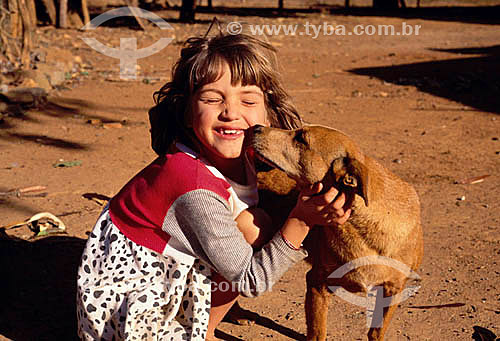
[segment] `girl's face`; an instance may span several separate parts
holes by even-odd
[[[240,158],[242,151],[245,130],[257,124],[267,125],[267,113],[263,92],[258,86],[252,85],[243,86],[239,84],[235,86],[231,85],[231,73],[228,65],[224,63],[222,67],[222,75],[216,82],[205,84],[193,96],[191,104],[191,121],[194,132],[202,146],[202,153],[209,161],[225,175],[230,177],[235,172],[240,172],[241,165]]]

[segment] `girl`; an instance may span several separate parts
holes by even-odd
[[[258,124],[290,129],[300,125],[300,119],[283,89],[277,70],[274,48],[247,35],[221,35],[211,38],[190,38],[172,72],[172,81],[163,86],[156,94],[156,106],[150,110],[152,146],[159,157],[128,182],[103,211],[89,237],[79,268],[77,298],[78,333],[82,339],[213,340],[214,330],[240,293],[246,296],[256,296],[271,288],[289,267],[307,255],[300,246],[312,226],[346,222],[350,213],[348,209],[344,210],[345,196],[332,188],[320,195],[321,183],[303,191],[284,225],[272,236],[265,234],[278,229],[270,226],[268,215],[254,207],[257,203],[256,177],[252,162],[244,153],[243,142],[246,129]]]

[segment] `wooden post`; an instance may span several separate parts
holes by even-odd
[[[26,0],[27,10],[28,8],[30,20],[31,25],[33,28],[37,26],[37,17],[35,4],[35,0]]]
[[[21,23],[19,19],[19,6],[17,0],[11,0],[8,2],[9,6],[10,16],[11,30],[11,34],[13,38],[17,38],[19,36],[20,32],[20,27]]]
[[[18,7],[20,11],[23,27],[23,45],[21,55],[21,61],[23,69],[28,69],[30,66],[30,56],[29,54],[32,48],[32,39],[33,27],[31,24],[32,20],[30,17],[30,12],[26,4],[26,0],[18,0]]]
[[[87,0],[81,0],[81,4],[84,24],[88,24],[90,22],[90,18],[88,8]]]
[[[11,29],[12,31],[12,27],[8,27],[6,26],[1,28],[5,28],[5,30],[0,30],[0,45],[3,49],[4,51],[4,55],[0,54],[0,58],[4,59],[4,56],[7,61],[14,63],[15,58],[13,53],[12,52],[11,44],[8,37],[12,34]],[[10,8],[9,3],[5,0],[0,0],[0,5],[1,5],[3,9],[8,9],[4,12],[7,12]],[[3,19],[3,12],[1,18]]]
[[[67,28],[68,26],[67,16],[68,6],[68,1],[66,0],[60,0],[59,9],[59,27],[62,28]]]
[[[55,26],[57,25],[57,14],[56,7],[53,0],[42,0],[42,2],[44,6],[49,17],[50,23]]]

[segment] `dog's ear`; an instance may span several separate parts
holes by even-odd
[[[346,157],[337,159],[334,161],[332,169],[337,183],[341,184],[347,187],[351,187],[355,192],[363,198],[366,206],[368,207],[370,201],[368,191],[369,185],[368,183],[369,179],[367,167],[356,159]]]
[[[369,189],[369,180],[368,171],[367,167],[356,159],[349,159],[347,169],[348,171],[344,177],[343,180],[344,185],[349,186],[352,182],[353,187],[357,188],[357,194],[361,196],[364,200],[366,206],[368,207],[370,201],[369,198],[368,187]]]

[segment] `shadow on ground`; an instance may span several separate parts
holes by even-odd
[[[0,231],[0,277],[2,282],[0,294],[0,334],[10,339],[18,341],[33,340],[77,340],[76,331],[76,307],[75,303],[77,266],[85,244],[85,240],[73,237],[57,236],[48,237],[31,242],[12,239]]]
[[[306,341],[306,336],[297,332],[290,328],[280,325],[270,318],[261,315],[252,311],[240,308],[242,309],[240,313],[242,319],[247,321],[247,323],[241,321],[234,321],[230,319],[227,319],[228,315],[227,314],[223,321],[226,322],[236,324],[240,324],[243,322],[243,324],[255,324],[275,331],[287,337],[287,339],[302,341]],[[219,330],[215,330],[215,336],[220,339],[227,341],[241,341],[242,339],[233,336]]]
[[[7,108],[4,114],[0,114],[0,141],[25,142],[63,149],[89,151],[91,146],[68,140],[49,136],[41,134],[29,134],[12,132],[17,126],[19,122],[28,122],[38,124],[43,124],[41,120],[31,115],[35,112],[42,115],[57,118],[63,120],[75,120],[83,124],[100,128],[103,124],[118,123],[123,126],[145,125],[143,121],[137,121],[109,119],[105,115],[87,114],[86,110],[91,109],[101,112],[110,112],[117,113],[121,111],[125,113],[133,111],[142,111],[145,109],[130,107],[111,106],[75,99],[54,97],[50,97],[45,93],[42,100],[34,99],[28,91],[37,90],[40,88],[27,89],[23,89],[27,92],[20,100],[12,99],[0,94],[0,103],[5,103]]]
[[[379,9],[371,7],[346,7],[338,5],[327,5],[319,3],[312,4],[307,7],[287,7],[287,3],[280,9],[277,1],[268,3],[267,7],[211,6],[196,6],[195,13],[203,13],[247,17],[251,16],[272,18],[283,17],[295,18],[304,16],[311,13],[328,13],[336,15],[355,16],[363,17],[368,16],[401,18],[406,19],[415,19],[487,24],[500,24],[500,6],[459,6],[427,7],[410,7],[394,9]],[[101,26],[116,27],[125,27],[133,29],[142,29],[133,17],[119,17],[105,22]],[[163,11],[174,12],[174,16],[178,18],[181,7],[177,6],[165,7],[156,5],[152,3],[142,3],[140,7],[150,11]],[[93,8],[91,18],[103,13],[106,10]],[[204,20],[196,19],[189,23],[210,24],[212,20]],[[169,17],[164,19],[170,22],[182,23],[183,21]]]
[[[199,6],[195,9],[197,13],[203,13],[239,16],[240,17],[245,17],[252,16],[273,18],[274,17],[287,17],[291,18],[300,17],[310,13],[316,13],[320,12],[320,9],[315,7],[307,8],[284,8],[280,9],[277,7],[235,7],[217,6],[211,7],[203,6]]]
[[[210,7],[206,6],[197,6],[196,13],[205,13],[227,15],[231,15],[243,17],[253,16],[264,17],[290,17],[288,18],[300,17],[312,13],[326,12],[335,15],[356,16],[391,17],[398,18],[463,22],[468,23],[491,24],[500,24],[500,6],[460,6],[405,8],[393,9],[380,9],[369,7],[351,7],[347,8],[343,6],[318,4],[310,6],[307,8],[286,8],[286,1],[284,9],[278,9],[277,2],[267,7],[239,7],[217,6]],[[180,8],[173,7],[167,10],[180,10]]]
[[[324,10],[328,10],[331,14],[336,15],[356,16],[363,17],[389,17],[405,19],[416,19],[457,22],[496,25],[500,24],[500,6],[457,6],[435,7],[403,8],[393,10],[370,8],[372,7],[352,7],[348,8],[336,6],[323,6]]]
[[[478,110],[500,114],[500,45],[486,47],[447,49],[433,49],[460,55],[472,55],[469,57],[409,64],[351,69],[347,71],[360,75],[375,77],[393,84],[414,86],[421,91],[440,97],[445,98]]]

